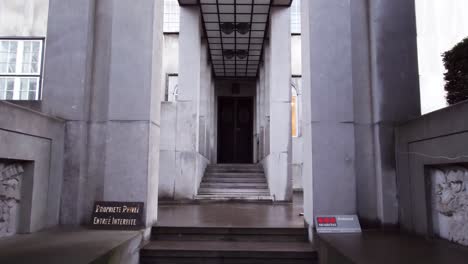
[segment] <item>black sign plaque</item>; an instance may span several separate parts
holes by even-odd
[[[143,222],[144,202],[124,202],[102,201],[96,201],[94,205],[93,210],[91,222],[92,227],[97,228],[103,229],[122,230],[134,230],[139,229],[143,227]]]

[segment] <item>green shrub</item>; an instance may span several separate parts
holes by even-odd
[[[448,103],[451,105],[468,99],[468,38],[465,38],[462,42],[458,43],[455,47],[448,51],[443,54],[443,61],[447,72],[443,75],[446,82],[445,89],[447,92],[446,98]]]

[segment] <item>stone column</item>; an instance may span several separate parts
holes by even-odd
[[[197,187],[196,182],[197,160],[199,155],[197,146],[198,128],[198,118],[199,114],[198,101],[200,86],[201,58],[201,17],[199,7],[185,7],[181,6],[180,13],[179,56],[179,92],[177,100],[176,149],[176,167],[177,169],[175,177],[175,199],[192,199],[196,192]]]
[[[158,194],[160,117],[162,54],[162,24],[163,6],[161,1],[141,0],[136,4],[130,1],[97,1],[99,22],[96,27],[102,30],[106,37],[96,38],[96,48],[100,44],[102,49],[95,49],[96,66],[99,59],[103,59],[108,62],[95,68],[94,76],[95,80],[93,89],[97,99],[102,99],[102,101],[93,101],[92,107],[96,124],[96,132],[100,133],[104,128],[99,124],[102,120],[98,112],[106,112],[105,119],[106,124],[104,157],[103,200],[112,201],[138,201],[145,202],[146,224],[151,225],[156,221]],[[108,91],[107,97],[98,95],[103,88]],[[105,105],[105,109],[100,108]]]
[[[304,6],[303,20],[304,70],[304,95],[311,98],[309,103],[311,131],[307,133],[307,126],[304,132],[310,135],[310,144],[305,142],[305,159],[310,161],[311,167],[305,166],[305,190],[306,220],[311,200],[313,201],[313,214],[351,214],[358,213],[364,225],[396,224],[398,220],[395,168],[394,128],[401,122],[419,116],[419,103],[416,36],[414,2],[400,0],[358,1],[318,0],[308,2]],[[308,122],[307,109],[303,117]],[[310,83],[310,95],[307,94],[308,83]],[[313,173],[313,178],[307,178],[309,173]],[[312,151],[307,150],[309,144]]]
[[[291,200],[292,196],[291,145],[292,147],[291,130],[291,69],[290,12],[289,8],[277,7],[273,7],[271,11],[270,30],[269,65],[270,91],[269,95],[270,127],[270,152],[268,158],[267,169],[268,179],[270,190],[277,200]]]
[[[87,175],[87,150],[88,134],[87,136],[88,125],[90,84],[92,76],[92,54],[93,46],[95,1],[89,0],[80,1],[68,0],[49,0],[49,14],[47,36],[47,50],[45,54],[42,108],[43,112],[66,120],[65,149],[62,196],[60,201],[52,202],[50,206],[57,207],[61,204],[60,221],[65,224],[79,224],[81,216],[81,202],[83,198],[82,192],[84,187],[83,183]]]
[[[305,220],[312,228],[313,222],[313,184],[312,163],[311,124],[311,109],[310,70],[311,72],[310,63],[310,30],[309,13],[308,13],[310,1],[301,1],[301,42],[302,64],[302,110],[303,108],[302,123],[303,151],[303,163],[302,176],[303,174],[304,216]]]
[[[136,5],[132,2],[120,0],[110,1],[88,1],[78,4],[73,1],[52,1],[50,8],[50,21],[47,50],[43,110],[68,120],[65,155],[66,159],[64,174],[64,191],[62,197],[62,224],[89,223],[92,205],[95,200],[118,201],[137,201],[145,203],[146,225],[151,226],[157,218],[157,204],[159,145],[159,124],[162,47],[162,20],[163,8],[162,1],[142,0]]]
[[[351,1],[333,0],[310,1],[306,12],[309,17],[309,52],[303,56],[309,56],[310,70],[303,75],[310,74],[311,120],[311,134],[313,185],[313,202],[314,214],[347,214],[356,213],[356,194],[354,158],[355,147],[354,130],[351,40],[350,11]]]

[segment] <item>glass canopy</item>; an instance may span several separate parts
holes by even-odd
[[[268,24],[270,11],[272,6],[289,6],[293,0],[179,0],[180,5],[200,5],[205,33],[208,43],[214,73],[216,77],[229,78],[253,78],[257,76],[260,62],[262,56],[264,43]]]

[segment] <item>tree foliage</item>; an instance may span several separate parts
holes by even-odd
[[[446,83],[445,85],[445,89],[447,92],[447,97],[446,95],[447,102],[451,105],[468,99],[468,38],[465,38],[462,42],[458,43],[455,47],[448,51],[443,54],[443,59],[444,65],[447,71],[444,75]]]

